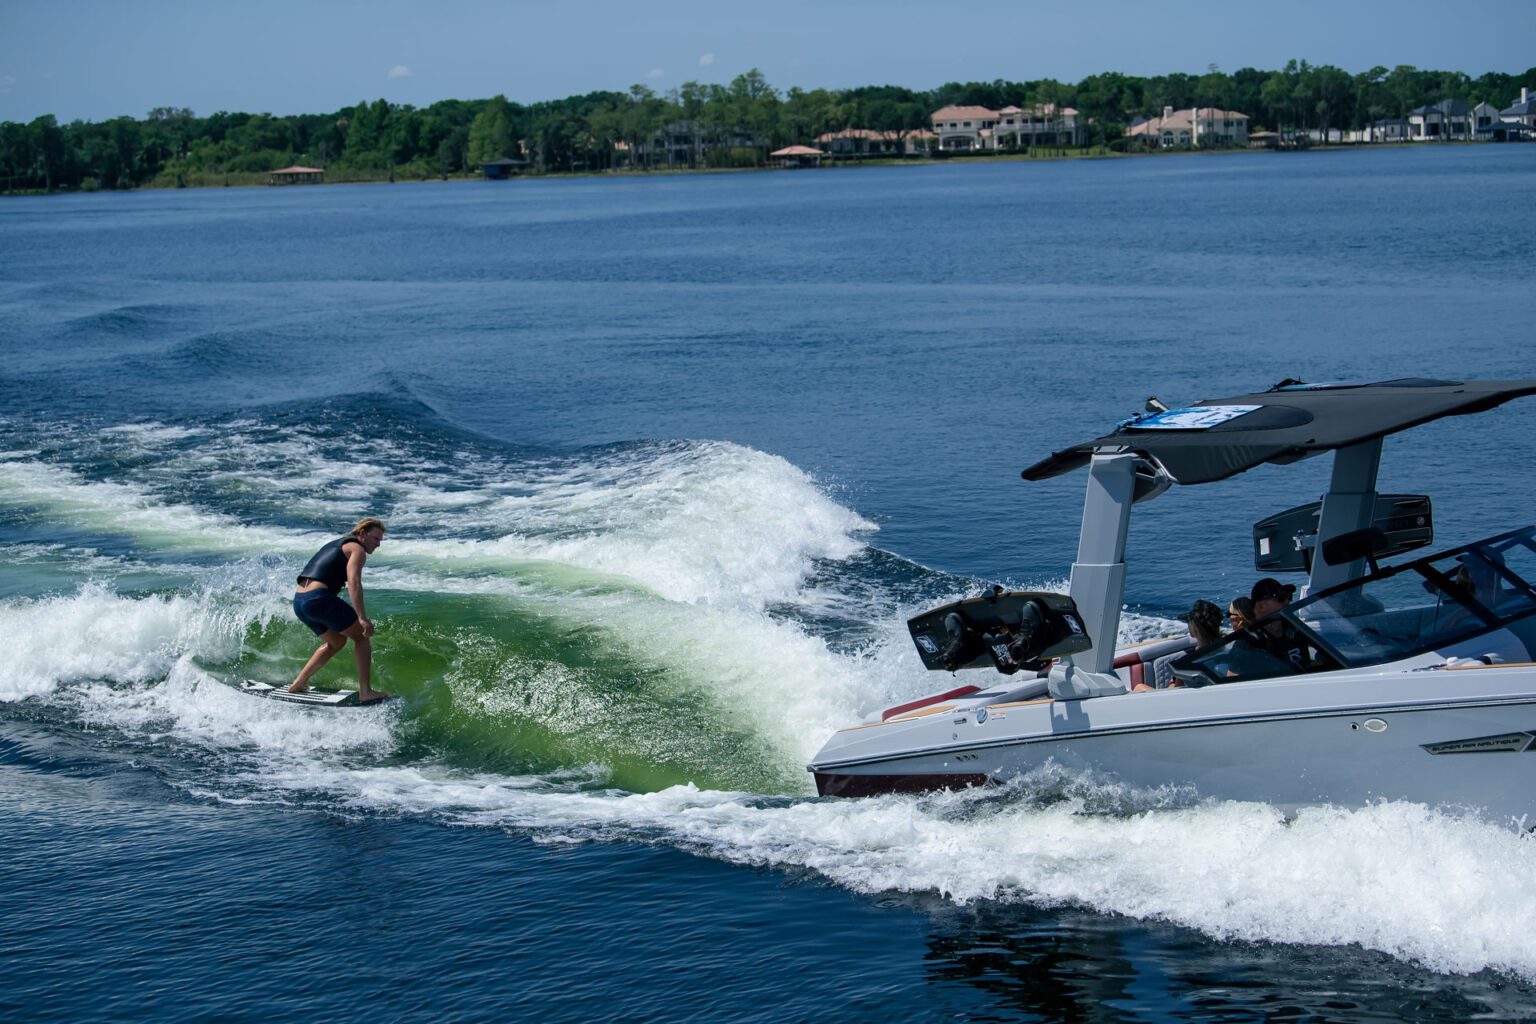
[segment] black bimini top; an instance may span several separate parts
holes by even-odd
[[[1179,484],[1209,483],[1229,477],[1266,462],[1282,464],[1378,438],[1444,417],[1484,412],[1520,396],[1536,394],[1536,380],[1482,381],[1459,382],[1433,379],[1407,378],[1379,382],[1307,384],[1289,379],[1265,392],[1201,401],[1194,406],[1147,414],[1122,423],[1110,434],[1057,452],[1023,471],[1023,478],[1033,481],[1050,478],[1087,465],[1095,451],[1129,450],[1156,460]]]

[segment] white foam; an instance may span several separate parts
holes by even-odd
[[[503,498],[496,509],[516,531],[498,543],[518,557],[538,557],[632,578],[669,600],[761,608],[794,597],[816,558],[845,559],[863,548],[858,536],[874,529],[873,525],[825,496],[804,473],[781,458],[733,445],[709,444],[659,456],[614,480],[573,478],[551,484],[534,496]]]
[[[183,596],[126,598],[113,594],[102,583],[90,583],[68,596],[0,602],[0,636],[5,637],[5,658],[0,664],[0,700],[12,701],[53,692],[59,685],[89,680],[109,680],[119,683],[140,683],[164,677],[178,658],[190,653],[226,660],[239,651],[241,617],[222,613],[203,600]]]
[[[393,749],[392,729],[399,711],[390,707],[323,712],[246,695],[197,667],[188,655],[177,658],[157,685],[128,687],[91,684],[72,690],[67,696],[84,722],[137,734],[166,735],[213,750],[260,756],[268,767],[286,765],[317,782],[348,770],[325,763],[322,757],[339,753],[385,756]]]
[[[156,446],[165,442],[176,442],[203,435],[202,431],[179,426],[173,426],[150,422],[118,425],[102,428],[101,433],[109,435],[121,435],[138,440],[146,447]]]
[[[1362,946],[1443,972],[1468,973],[1489,968],[1536,980],[1536,935],[1528,926],[1536,898],[1536,843],[1507,829],[1398,802],[1354,810],[1310,808],[1289,822],[1269,806],[1231,802],[1116,816],[1081,813],[1081,801],[1070,799],[1051,805],[974,793],[838,801],[774,800],[683,786],[648,794],[578,791],[535,780],[459,776],[413,767],[364,769],[331,779],[328,788],[353,809],[425,814],[460,824],[527,829],[547,841],[609,839],[666,843],[736,863],[812,869],[857,892],[936,892],[960,904],[980,900],[1082,906],[1103,912],[1174,922],[1222,939]],[[309,774],[278,771],[263,776],[263,784],[281,790],[315,788]]]
[[[304,547],[299,533],[248,526],[226,515],[208,512],[174,501],[168,501],[143,485],[114,481],[88,481],[68,469],[37,461],[0,461],[0,504],[45,510],[52,517],[75,526],[98,530],[104,536],[128,534],[149,546],[168,549],[210,551],[237,555]]]
[[[1405,804],[1304,811],[1290,823],[1265,805],[1225,803],[1123,814],[1157,800],[1072,784],[1054,805],[1010,793],[824,801],[698,790],[689,785],[641,795],[592,788],[603,766],[582,766],[575,779],[466,774],[428,765],[386,766],[403,707],[323,714],[243,696],[197,667],[235,659],[249,623],[283,611],[288,571],[253,563],[233,583],[177,596],[123,597],[97,583],[68,596],[0,602],[0,633],[8,642],[0,701],[40,696],[70,705],[85,722],[192,744],[218,753],[235,782],[197,778],[193,788],[235,800],[317,794],[359,812],[412,814],[463,825],[526,829],[543,841],[623,840],[666,843],[739,864],[809,868],[856,892],[931,891],[954,899],[1064,903],[1186,925],[1218,938],[1360,945],[1444,971],[1496,969],[1536,979],[1536,933],[1526,926],[1536,905],[1536,845],[1507,830]],[[275,453],[231,430],[134,478],[100,483],[41,461],[0,461],[0,501],[156,549],[238,556],[306,556],[326,533],[249,526],[185,502],[176,479],[193,471],[287,503],[321,482],[341,483],[312,506],[329,517],[388,495],[395,531],[369,571],[379,585],[534,601],[563,626],[582,625],[628,663],[648,667],[648,684],[681,690],[726,727],[758,737],[792,777],[831,731],[870,710],[936,688],[911,649],[902,621],[913,609],[884,609],[868,624],[875,641],[858,655],[837,654],[800,626],[764,613],[774,602],[807,602],[803,584],[815,561],[856,555],[870,526],[782,459],[727,444],[657,446],[587,464],[566,460],[522,467],[516,479],[495,479],[495,467],[475,466],[454,486],[398,468],[381,448],[366,471],[327,458],[302,437]],[[577,671],[551,664],[546,681],[582,722],[598,710]],[[498,718],[516,713],[493,687],[455,688],[456,710]],[[1122,642],[1178,632],[1175,621],[1127,613]],[[147,429],[123,433],[148,451],[186,438]],[[573,581],[529,570],[529,559],[589,575]],[[596,573],[632,581],[628,589],[587,586]],[[429,535],[446,510],[455,536]],[[1105,803],[1122,814],[1080,813]]]
[[[226,554],[306,554],[329,534],[254,526],[186,504],[180,498],[186,473],[273,495],[290,495],[288,510],[328,509],[344,521],[383,493],[396,509],[387,546],[375,558],[382,564],[393,558],[452,572],[515,568],[531,561],[546,561],[629,579],[669,600],[758,608],[793,598],[816,559],[843,559],[859,551],[872,524],[825,496],[808,476],[781,458],[726,443],[702,443],[611,458],[608,462],[538,468],[517,484],[485,484],[470,490],[451,490],[416,479],[379,486],[400,475],[375,464],[326,460],[297,440],[278,444],[292,448],[269,470],[225,467],[225,459],[207,446],[177,455],[141,480],[88,481],[68,469],[37,461],[0,461],[0,503],[42,509],[55,518],[164,550]],[[455,538],[425,539],[410,529],[429,522],[440,531],[443,510],[452,510]],[[307,496],[322,491],[325,502]],[[156,437],[147,429],[134,437]],[[210,459],[223,469],[200,464]]]

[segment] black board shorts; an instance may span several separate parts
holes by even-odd
[[[330,631],[342,633],[359,619],[354,609],[334,592],[327,589],[317,589],[309,591],[296,593],[293,600],[293,607],[296,617],[318,636]]]

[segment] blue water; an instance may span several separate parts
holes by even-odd
[[[812,799],[802,764],[835,727],[932,688],[904,639],[905,616],[988,583],[1059,586],[1074,552],[1082,476],[1025,485],[1018,471],[1054,449],[1097,435],[1156,394],[1171,405],[1302,378],[1531,377],[1536,148],[1484,147],[762,174],[13,198],[0,205],[0,834],[1,1013],[25,1020],[599,1019],[754,1020],[1466,1020],[1536,1016],[1536,847],[1514,833],[1412,804],[1283,815],[1261,804],[1172,805],[1085,779],[1038,790],[825,803]],[[1248,589],[1248,524],[1319,493],[1328,466],[1323,459],[1172,494],[1147,507],[1132,529],[1129,636],[1156,635],[1191,601]],[[392,532],[368,568],[381,684],[406,698],[393,708],[332,715],[262,704],[233,691],[234,679],[291,677],[311,643],[284,608],[293,571],[319,542],[365,513],[383,516]],[[1455,544],[1533,520],[1519,443],[1536,429],[1536,402],[1442,422],[1388,441],[1382,488],[1434,494],[1438,540]],[[347,684],[345,656],[323,680]]]

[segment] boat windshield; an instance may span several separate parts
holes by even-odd
[[[1386,663],[1430,651],[1440,651],[1531,617],[1536,608],[1536,529],[1534,525],[1444,553],[1387,568],[1296,602],[1250,628],[1230,635],[1181,664],[1178,675],[1191,685],[1265,678],[1339,668],[1356,668]]]

